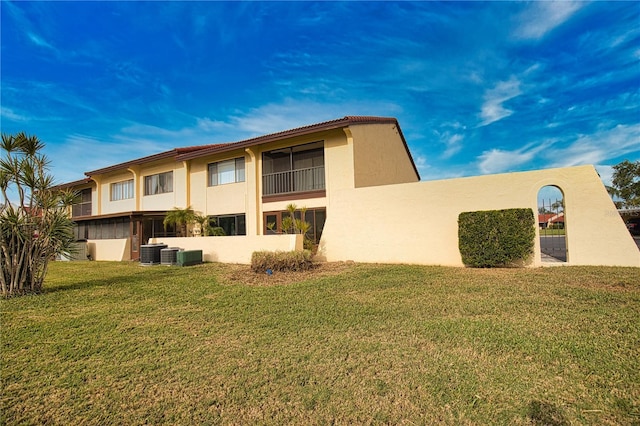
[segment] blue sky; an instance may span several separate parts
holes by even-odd
[[[640,160],[640,2],[239,2],[1,2],[1,128],[3,133],[28,132],[44,141],[58,182],[81,179],[84,172],[177,147],[233,141],[351,115],[391,116],[398,118],[423,180],[589,164],[595,165],[607,183],[613,165],[625,159]]]

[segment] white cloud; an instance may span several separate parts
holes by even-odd
[[[603,129],[599,130],[592,134],[581,136],[571,143],[565,148],[551,150],[547,152],[547,157],[555,160],[551,163],[553,167],[566,167],[587,164],[602,164],[609,160],[627,155],[631,152],[640,153],[640,124],[632,125],[617,125],[613,128]]]
[[[585,4],[583,2],[561,1],[538,1],[531,3],[529,7],[518,17],[514,34],[517,38],[526,39],[540,39],[552,30],[565,22],[577,11]]]
[[[24,116],[17,113],[12,109],[4,107],[0,107],[0,115],[2,118],[10,120],[16,122],[24,122],[29,121],[29,118]]]
[[[507,81],[501,81],[493,88],[486,91],[484,97],[484,102],[481,108],[480,116],[482,119],[480,126],[484,126],[500,120],[513,114],[513,111],[505,108],[503,104],[514,97],[519,96],[522,92],[520,88],[521,82],[513,76]]]
[[[274,103],[270,103],[230,117],[230,121],[239,131],[251,136],[255,136],[267,134],[336,118],[346,115],[342,114],[337,116],[325,105],[313,102],[296,101],[289,99],[280,104]]]
[[[232,127],[229,123],[225,123],[224,121],[215,120],[211,120],[210,118],[207,117],[203,118],[197,118],[196,120],[197,124],[197,128],[201,130],[206,132],[210,132],[219,131],[223,129],[232,129]]]
[[[486,174],[500,173],[515,169],[532,160],[536,154],[536,150],[528,150],[509,151],[497,149],[491,149],[493,150],[483,152],[479,158],[480,159],[479,166],[481,173]]]
[[[613,166],[603,165],[595,165],[595,167],[601,179],[605,185],[609,186],[613,185],[612,184]]]
[[[553,139],[548,139],[538,142],[528,144],[519,149],[510,151],[509,150],[495,149],[483,152],[479,157],[479,162],[478,166],[481,173],[485,174],[500,173],[522,169],[522,166],[542,155],[546,155],[549,150],[557,141]]]
[[[28,31],[27,35],[30,40],[35,44],[38,46],[53,50],[55,51],[55,48],[50,44],[42,38],[36,34]]]
[[[430,166],[427,161],[427,157],[423,155],[415,155],[414,157],[413,155],[414,163],[422,179],[424,179],[424,177],[427,173],[427,172],[430,168]]]
[[[622,157],[640,154],[640,124],[634,125],[618,125],[612,128],[600,130],[592,134],[581,136],[568,144],[562,144],[557,140],[545,140],[538,144],[530,144],[518,150],[510,150],[494,149],[483,152],[480,156],[478,165],[480,172],[484,174],[499,173],[513,170],[517,170],[528,163],[533,167],[540,168],[541,162],[544,168],[559,167],[568,167],[582,165],[599,165],[598,169],[605,172],[602,180],[610,179],[610,174],[606,174],[606,162]]]
[[[456,133],[452,135],[447,135],[445,142],[446,148],[443,154],[442,153],[442,158],[446,159],[450,158],[462,150],[463,147],[462,142],[464,139],[464,135]]]
[[[349,115],[373,115],[396,116],[402,109],[394,103],[381,101],[361,100],[342,102],[318,102],[310,100],[286,98],[280,103],[270,103],[231,115],[227,120],[235,129],[236,140],[241,138],[268,134],[307,125],[340,118]]]

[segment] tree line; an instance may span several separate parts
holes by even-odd
[[[607,190],[613,198],[617,208],[631,208],[640,207],[640,161],[631,162],[626,159],[613,167],[614,171],[612,177],[612,186],[607,186]]]

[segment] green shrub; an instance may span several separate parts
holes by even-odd
[[[251,267],[254,272],[264,273],[268,270],[275,271],[300,271],[310,269],[313,265],[311,258],[311,252],[307,250],[301,251],[291,251],[287,252],[281,251],[257,251],[252,253]]]
[[[535,222],[533,210],[529,209],[507,209],[500,210],[469,212],[464,212],[460,214],[458,219],[459,247],[463,263],[468,266],[477,267],[491,267],[523,265],[528,261],[533,253],[535,234]]]

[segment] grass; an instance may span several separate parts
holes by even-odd
[[[143,267],[131,263],[61,262],[52,263],[43,294],[0,301],[2,326],[0,424],[436,424],[597,425],[640,424],[640,275],[637,268],[564,267],[536,269],[474,269],[379,265],[343,265],[330,273],[252,278],[249,267],[209,264],[189,268]]]
[[[542,229],[539,231],[541,236],[563,235],[565,235],[565,229],[545,228],[547,229]]]

